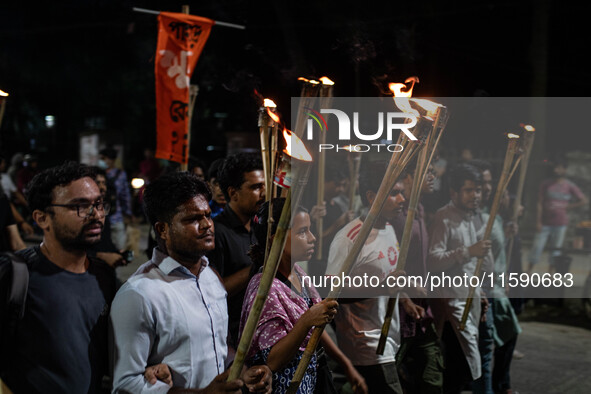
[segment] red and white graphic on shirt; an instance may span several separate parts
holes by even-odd
[[[347,236],[350,240],[354,241],[356,237],[359,233],[361,229],[362,225],[363,224],[359,224],[355,226],[348,232]]]
[[[388,250],[388,257],[390,264],[390,265],[395,266],[397,262],[398,258],[398,253],[396,249],[394,247],[390,246]]]

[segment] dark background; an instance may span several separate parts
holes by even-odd
[[[387,82],[400,82],[410,75],[419,75],[421,82],[415,88],[415,96],[468,97],[589,96],[591,73],[584,55],[591,43],[587,25],[590,6],[571,1],[397,1],[381,2],[355,1],[323,2],[303,0],[297,2],[224,0],[210,1],[35,1],[23,2],[3,2],[0,6],[0,89],[9,93],[0,139],[4,152],[31,151],[31,139],[35,140],[34,150],[44,159],[44,164],[78,158],[78,133],[91,129],[120,135],[125,145],[126,167],[133,167],[142,157],[142,147],[155,145],[155,128],[153,60],[157,34],[157,16],[133,12],[132,7],[181,12],[181,4],[189,4],[191,13],[222,21],[246,25],[246,31],[214,26],[191,81],[200,87],[194,112],[191,154],[209,161],[226,153],[224,132],[256,132],[258,103],[253,90],[275,100],[289,125],[290,97],[299,95],[298,76],[319,77],[325,74],[335,81],[335,96],[379,96],[386,93]],[[540,158],[548,144],[558,150],[590,150],[589,144],[581,144],[582,130],[540,130],[537,140]],[[466,140],[478,151],[490,140],[471,137]],[[45,128],[44,115],[56,116],[56,127]],[[499,130],[499,150],[504,148],[503,130]]]

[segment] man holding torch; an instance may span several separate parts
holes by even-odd
[[[451,277],[459,277],[465,275],[472,275],[478,258],[488,256],[490,252],[491,242],[487,240],[478,240],[473,218],[481,202],[482,196],[482,176],[479,170],[469,164],[460,164],[453,169],[450,178],[450,187],[451,201],[446,205],[437,211],[431,224],[429,236],[430,241],[428,263],[431,274],[441,273]],[[481,363],[478,345],[478,328],[482,309],[487,310],[488,304],[485,293],[478,289],[481,303],[473,302],[465,330],[458,329],[469,292],[469,287],[436,287],[432,294],[432,306],[436,326],[444,346],[445,369],[443,386],[446,393],[459,393],[467,382],[477,379],[481,376]]]
[[[251,392],[271,392],[271,373],[267,366],[256,366],[242,370],[239,378],[227,382],[228,371],[224,372],[231,361],[227,343],[228,328],[227,295],[220,277],[210,266],[205,254],[214,248],[214,228],[208,201],[212,198],[209,188],[192,173],[183,172],[167,174],[147,185],[144,196],[145,211],[155,232],[158,245],[154,250],[152,259],[140,267],[120,289],[113,302],[111,313],[115,346],[113,392],[149,393],[167,393],[171,386],[187,389],[177,392],[227,392],[238,393],[245,384]],[[145,375],[145,367],[149,364],[156,365],[156,371]]]
[[[395,358],[400,342],[398,316],[394,316],[383,356],[376,354],[381,329],[389,298],[396,297],[400,288],[384,285],[387,278],[394,274],[398,259],[398,241],[392,225],[388,222],[401,213],[404,200],[402,182],[397,182],[392,189],[366,242],[350,273],[350,277],[360,277],[367,275],[379,278],[377,287],[366,287],[344,286],[340,300],[340,310],[335,319],[338,345],[343,352],[353,363],[366,382],[370,393],[403,393],[396,370]],[[360,217],[353,220],[337,233],[330,247],[328,262],[327,275],[332,276],[341,272],[340,265],[346,258],[363,223],[364,218]],[[383,163],[378,162],[367,168],[360,180],[360,192],[366,206],[371,206],[376,196],[385,167]],[[400,302],[411,307],[412,302],[405,296]]]

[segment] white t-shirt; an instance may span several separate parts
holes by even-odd
[[[7,196],[10,197],[12,193],[16,192],[17,188],[12,180],[8,174],[4,173],[3,173],[1,174],[0,175],[0,182],[2,186],[2,188]]]
[[[340,303],[338,312],[335,318],[337,327],[336,334],[339,347],[354,365],[364,366],[382,364],[395,361],[395,357],[400,345],[400,325],[398,309],[398,298],[391,324],[389,334],[383,355],[377,355],[376,352],[386,312],[388,301],[387,295],[366,299],[352,303]],[[373,229],[351,270],[350,276],[359,275],[378,276],[380,283],[395,270],[398,260],[399,248],[397,238],[391,225],[387,224],[384,229]],[[327,275],[340,275],[342,264],[350,251],[363,223],[358,217],[348,224],[336,234],[330,247],[327,270]]]

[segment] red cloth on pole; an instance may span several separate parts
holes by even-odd
[[[161,12],[158,17],[159,23],[158,42],[155,61],[156,97],[156,118],[157,142],[156,157],[186,164],[188,160],[188,133],[189,127],[188,116],[190,79],[197,61],[209,36],[211,29],[215,21],[202,17],[179,13]]]

